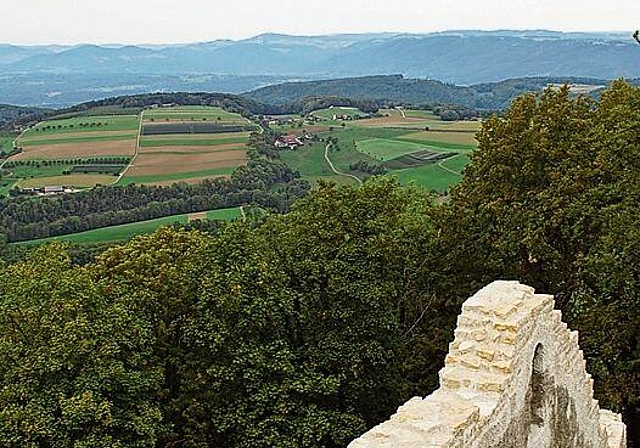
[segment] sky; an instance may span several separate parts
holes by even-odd
[[[626,31],[640,28],[640,1],[635,0],[417,0],[150,0],[16,0],[5,6],[0,16],[0,42],[25,45],[42,44],[113,43],[160,44],[248,38],[266,32],[306,35],[384,31],[422,33],[437,31],[469,29],[547,29],[563,31]]]

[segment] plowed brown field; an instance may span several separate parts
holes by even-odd
[[[81,143],[69,143],[61,144],[41,145],[30,147],[25,147],[23,152],[11,158],[12,160],[52,159],[86,158],[100,156],[132,156],[135,152],[136,140],[116,140],[114,141],[105,141]]]

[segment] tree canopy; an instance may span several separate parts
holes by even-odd
[[[566,87],[520,97],[504,115],[486,120],[478,136],[479,148],[447,203],[436,202],[424,191],[399,186],[392,178],[373,178],[357,189],[324,185],[296,203],[288,214],[233,223],[208,234],[167,228],[108,250],[83,267],[73,265],[63,245],[46,246],[31,254],[28,260],[0,266],[0,445],[10,447],[341,447],[389,415],[412,395],[428,395],[435,387],[462,301],[482,286],[498,278],[519,280],[555,297],[570,326],[580,331],[580,343],[595,381],[597,398],[607,407],[622,411],[635,444],[640,404],[640,216],[640,90],[619,81],[595,100],[573,97]]]

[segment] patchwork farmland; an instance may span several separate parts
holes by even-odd
[[[194,183],[210,178],[230,175],[234,169],[245,164],[247,160],[246,143],[255,126],[242,116],[214,107],[167,107],[143,111],[138,115],[96,115],[44,121],[28,129],[19,136],[14,144],[22,150],[4,161],[0,172],[4,195],[12,188],[37,189],[53,186],[80,188],[111,184],[126,185],[132,183],[158,185],[167,185],[178,181]]]
[[[118,184],[128,184],[132,183],[162,185],[178,181],[194,183],[210,178],[230,175],[238,167],[247,163],[247,142],[251,131],[255,130],[255,126],[238,114],[231,113],[219,108],[207,107],[173,107],[155,109],[143,112],[142,118],[138,151],[134,159],[120,180]]]
[[[366,113],[348,108],[333,108],[314,112],[315,121],[277,127],[280,131],[293,134],[315,133],[322,139],[335,141],[328,147],[327,155],[339,173],[334,172],[325,159],[326,144],[310,143],[301,148],[281,151],[280,157],[314,184],[321,180],[354,184],[356,180],[338,173],[354,175],[362,179],[373,172],[384,171],[397,176],[402,183],[416,183],[431,190],[443,192],[460,180],[462,171],[469,161],[468,154],[478,146],[474,136],[480,128],[480,121],[443,121],[429,111],[419,110],[383,109],[375,116],[366,119]],[[351,117],[335,120],[336,112],[349,112]]]
[[[42,188],[50,186],[65,186],[71,188],[84,188],[102,184],[113,183],[135,154],[139,128],[139,117],[135,115],[100,116],[96,115],[54,120],[41,122],[22,133],[14,144],[22,150],[6,160],[2,166],[2,178],[8,188]]]

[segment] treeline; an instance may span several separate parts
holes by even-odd
[[[566,88],[522,97],[502,116],[487,120],[478,136],[479,146],[449,202],[438,201],[421,189],[402,187],[390,178],[373,178],[357,188],[322,185],[283,215],[226,225],[212,235],[165,229],[109,250],[81,269],[73,266],[62,246],[46,246],[24,263],[0,266],[0,388],[0,444],[4,447],[116,447],[339,448],[385,419],[409,398],[434,391],[463,300],[495,279],[515,279],[553,295],[569,327],[578,331],[588,370],[594,376],[596,397],[602,406],[623,413],[633,447],[640,447],[640,263],[640,177],[640,90],[618,81],[596,101],[572,98]]]
[[[54,159],[48,160],[49,159],[17,160],[13,160],[7,161],[4,165],[5,168],[11,168],[25,166],[34,166],[38,167],[43,166],[66,165],[77,165],[81,164],[102,165],[111,165],[115,164],[120,165],[127,165],[132,157],[94,157],[92,158],[58,159]]]
[[[259,159],[250,161],[246,167],[238,168],[229,179],[215,179],[192,185],[180,183],[165,187],[131,185],[124,187],[97,187],[85,192],[50,198],[0,198],[0,228],[7,242],[23,241],[80,232],[92,229],[179,214],[230,207],[254,203],[281,212],[288,210],[292,202],[308,192],[309,186],[307,182],[299,179],[288,167],[280,163]]]
[[[25,117],[48,113],[52,111],[51,109],[47,109],[34,107],[28,107],[0,104],[0,129],[4,128],[8,124],[16,121],[21,119]]]

